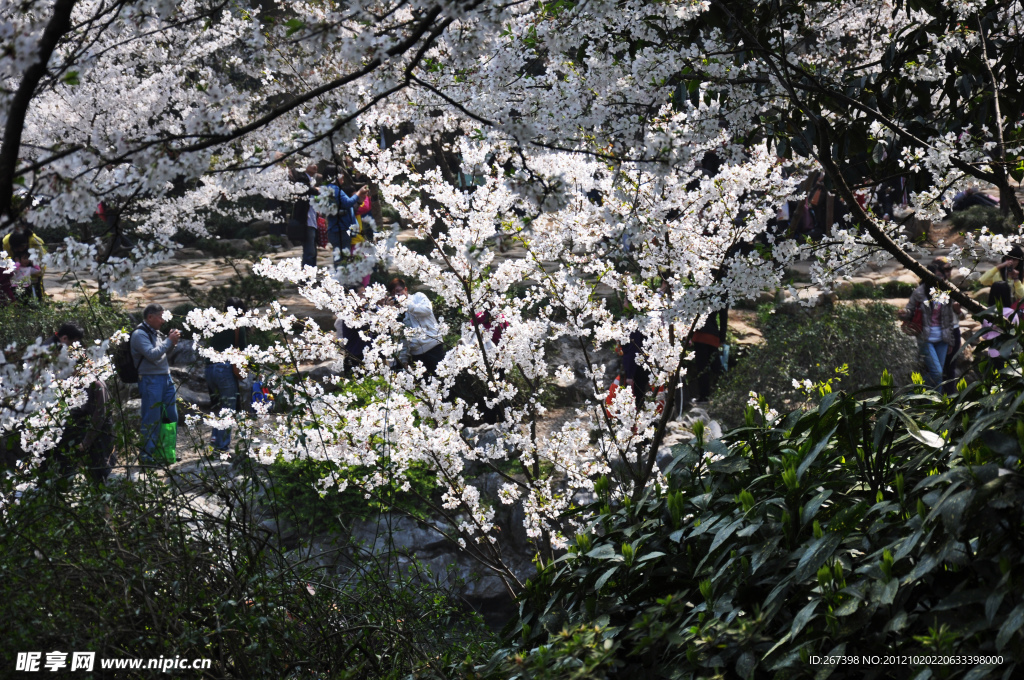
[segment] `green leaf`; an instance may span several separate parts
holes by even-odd
[[[952,496],[943,502],[941,512],[944,526],[949,533],[955,536],[964,528],[962,520],[964,513],[969,508],[976,492],[972,489],[967,489]]]
[[[827,528],[830,531],[844,536],[855,528],[860,521],[870,508],[867,502],[862,502],[854,506],[840,511],[829,523]]]
[[[715,472],[719,472],[727,474],[735,474],[743,471],[749,468],[749,462],[745,457],[734,455],[729,455],[729,457],[723,459],[715,462],[709,465],[708,469]]]
[[[754,534],[763,524],[762,522],[754,522],[736,532],[736,537],[748,537]]]
[[[1005,596],[1005,591],[1000,589],[991,593],[986,600],[985,605],[985,617],[990,624],[992,623]]]
[[[834,664],[830,665],[823,665],[819,668],[814,676],[814,680],[825,680],[832,675],[837,666]],[[831,658],[835,658],[843,656],[846,650],[847,644],[843,642],[833,647],[826,656]]]
[[[810,453],[804,457],[797,469],[797,477],[799,480],[808,468],[820,454],[829,444],[833,435],[838,427],[838,423],[825,435],[821,438]]]
[[[906,611],[902,610],[898,610],[894,616],[886,624],[882,632],[886,633],[890,632],[897,633],[905,629],[908,624],[908,616]]]
[[[753,556],[751,560],[751,574],[756,573],[776,550],[781,537],[777,536],[765,542]]]
[[[716,533],[714,540],[708,550],[709,555],[715,551],[720,546],[745,522],[742,518],[733,522]]]
[[[70,86],[75,86],[80,84],[80,79],[78,71],[68,71],[62,76],[61,81]]]
[[[813,519],[823,502],[832,495],[832,489],[827,489],[816,496],[804,506],[801,516],[801,524],[806,524]]]
[[[618,556],[613,546],[608,544],[604,544],[586,553],[586,556],[595,559],[610,559]]]
[[[1009,641],[1012,636],[1024,625],[1024,603],[1014,608],[1007,617],[1000,629],[995,640],[996,649],[1001,651]]]
[[[897,593],[899,583],[896,578],[891,578],[882,588],[879,595],[879,603],[886,605],[891,605],[893,602]]]
[[[836,533],[827,533],[822,538],[814,540],[799,561],[793,573],[793,580],[798,582],[803,580],[813,573],[817,572],[818,568],[832,555],[841,542],[843,537]]]
[[[305,22],[297,18],[293,18],[284,23],[288,29],[286,35],[290,36],[301,30],[306,26]]]
[[[748,651],[740,655],[736,662],[736,671],[740,678],[746,679],[751,678],[756,668],[757,664],[756,658],[752,652]]]
[[[934,555],[928,554],[923,557],[914,567],[901,581],[902,586],[912,583],[928,573],[938,565],[939,561]]]
[[[813,616],[815,610],[820,601],[819,599],[815,599],[803,607],[794,618],[790,629],[789,636],[791,639],[795,638],[810,620]]]
[[[615,566],[605,571],[598,579],[595,583],[594,588],[595,592],[599,592],[613,574],[617,571],[619,567]]]
[[[861,600],[857,597],[852,595],[846,595],[846,599],[837,607],[834,609],[833,614],[837,617],[846,616],[855,613],[861,604]]]
[[[995,665],[979,665],[976,666],[964,676],[963,680],[980,680],[983,678],[990,676],[992,671],[999,667]]]

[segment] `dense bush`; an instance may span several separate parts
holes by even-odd
[[[751,347],[743,358],[724,375],[712,399],[713,414],[731,426],[739,425],[750,391],[764,395],[776,407],[791,408],[810,404],[810,396],[792,384],[794,380],[816,383],[831,380],[845,390],[853,391],[876,384],[881,371],[887,368],[899,384],[906,384],[917,365],[918,355],[915,340],[901,333],[896,320],[896,309],[878,302],[865,305],[839,305],[816,312],[762,314],[761,331],[765,342]],[[836,368],[848,366],[848,375],[837,375]]]
[[[1018,461],[1024,449],[1024,385],[1017,365],[972,386],[961,381],[956,397],[942,397],[918,385],[899,393],[886,373],[876,396],[831,393],[813,410],[774,419],[763,399],[745,411],[746,424],[719,441],[704,442],[700,427],[691,443],[677,446],[663,486],[630,496],[617,495],[605,479],[597,485],[599,500],[588,510],[595,515],[569,552],[546,567],[526,590],[519,619],[510,630],[518,642],[473,671],[494,677],[595,678],[1014,678],[1024,660],[1024,489]],[[862,660],[851,667],[811,659],[841,655]],[[1018,338],[1009,349],[1016,356],[1022,347]]]
[[[74,485],[62,492],[50,484],[26,493],[4,513],[0,527],[0,617],[6,623],[0,665],[11,670],[16,651],[95,651],[97,658],[210,658],[213,666],[203,678],[366,678],[437,677],[475,651],[489,637],[477,618],[456,604],[448,589],[414,563],[403,566],[378,560],[343,543],[325,557],[300,547],[286,552],[272,526],[250,511],[257,488],[249,482],[189,479],[187,490],[169,482],[119,481],[100,489]],[[152,670],[120,671],[118,677],[152,677]],[[221,506],[193,500],[197,492],[220,501]]]
[[[0,347],[13,343],[24,344],[34,342],[37,337],[48,338],[63,321],[76,321],[84,328],[87,340],[108,338],[117,330],[130,324],[131,320],[120,307],[101,300],[95,296],[82,296],[71,302],[58,302],[51,299],[25,301],[0,307]]]
[[[350,528],[353,520],[368,519],[383,511],[395,510],[414,517],[429,517],[429,508],[426,503],[439,494],[434,476],[418,465],[406,477],[410,482],[410,490],[392,497],[385,488],[370,494],[356,486],[348,486],[344,491],[322,494],[316,485],[321,479],[332,478],[347,484],[351,479],[364,479],[368,473],[366,469],[350,470],[335,463],[305,458],[289,461],[279,460],[267,467],[268,493],[280,509],[282,517],[304,534],[341,533]]]
[[[838,297],[845,300],[880,299],[909,298],[916,286],[912,284],[896,280],[890,280],[878,285],[855,283],[847,289],[837,293]]]
[[[983,227],[987,227],[990,232],[1001,234],[1011,234],[1016,233],[1018,225],[1012,214],[1003,214],[998,207],[982,206],[972,206],[966,210],[953,212],[949,218],[954,228],[960,232],[979,232]]]

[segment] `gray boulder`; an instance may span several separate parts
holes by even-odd
[[[375,553],[394,551],[407,551],[419,556],[445,549],[451,550],[452,543],[441,533],[435,529],[418,523],[408,517],[392,517],[390,521],[390,542],[387,516],[382,516],[374,520],[354,522],[351,535],[353,540],[364,545],[365,549]]]
[[[237,251],[244,252],[251,250],[251,245],[247,239],[222,239],[218,242],[222,244],[230,247]]]
[[[343,366],[342,362],[329,361],[312,367],[304,368],[300,368],[299,372],[300,376],[312,378],[318,382],[323,383],[328,377],[343,375]]]
[[[179,341],[168,356],[168,363],[172,366],[187,366],[196,363],[199,359],[199,355],[196,350],[194,340],[186,338]]]
[[[211,396],[207,393],[192,389],[185,385],[179,385],[177,389],[177,395],[185,402],[193,405],[199,408],[208,408],[211,404]]]
[[[249,224],[248,227],[253,233],[262,235],[274,233],[277,227],[274,223],[266,220],[256,220]]]

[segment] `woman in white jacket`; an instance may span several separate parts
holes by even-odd
[[[418,361],[422,362],[426,369],[428,375],[434,374],[439,363],[445,356],[445,349],[439,326],[434,314],[431,302],[424,293],[418,292],[408,298],[404,323],[408,328],[405,339],[400,350],[398,360],[403,367]],[[409,295],[404,280],[394,279],[389,286],[391,295],[396,298]]]

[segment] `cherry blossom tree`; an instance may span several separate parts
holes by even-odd
[[[953,192],[977,180],[996,185],[1006,210],[1024,220],[1010,181],[1021,179],[1020,4],[988,2],[672,2],[323,2],[247,5],[214,1],[26,2],[6,7],[2,24],[0,198],[3,220],[45,224],[81,222],[107,202],[145,238],[128,258],[113,257],[112,240],[69,240],[50,265],[90,273],[115,293],[137,285],[137,272],[171,253],[178,229],[205,234],[204,219],[247,195],[288,198],[284,161],[352,156],[391,206],[434,247],[429,257],[413,252],[384,233],[362,261],[338,273],[265,260],[255,273],[298,285],[303,296],[363,332],[369,345],[355,375],[381,386],[369,401],[293,373],[271,379],[289,413],[260,412],[243,425],[257,459],[313,457],[335,462],[339,473],[322,483],[380,493],[420,467],[434,472],[445,493],[439,508],[451,538],[515,585],[494,521],[496,504],[522,504],[528,533],[546,555],[564,547],[577,526],[576,507],[600,476],[610,475],[618,493],[635,499],[660,478],[655,459],[669,427],[691,337],[711,312],[780,285],[784,268],[798,258],[814,258],[813,278],[824,288],[868,259],[894,259],[972,309],[978,306],[950,284],[933,280],[906,234],[906,219],[941,214]],[[275,306],[242,314],[195,310],[187,320],[199,335],[242,325],[278,333],[274,347],[204,354],[248,369],[341,359],[344,351],[331,335]],[[345,288],[375,262],[418,280],[452,312],[439,325],[453,341],[435,374],[394,361],[413,331],[402,324],[407,299],[390,305],[378,284],[361,299]],[[799,242],[777,228],[777,213],[809,173],[820,169],[851,212],[817,243]],[[609,375],[597,351],[636,334],[644,338],[640,362],[667,397],[638,404],[625,389],[605,409]],[[536,434],[545,410],[537,395],[551,382],[585,381],[591,398],[546,440]],[[901,215],[883,216],[870,209],[873,192],[892,180],[902,182],[908,201]],[[456,189],[430,163],[438,145],[478,181],[470,192]],[[1014,240],[985,233],[950,254],[968,266]],[[582,374],[551,365],[551,343],[575,342],[587,364]],[[504,480],[496,498],[483,495],[467,468],[490,469]],[[495,443],[478,446],[472,428],[485,412],[499,414]],[[502,325],[500,340],[469,320],[483,311]],[[483,402],[471,402],[458,388],[468,380],[487,388]],[[522,245],[523,258],[497,258],[499,241]],[[629,314],[612,313],[609,299],[628,302]]]

